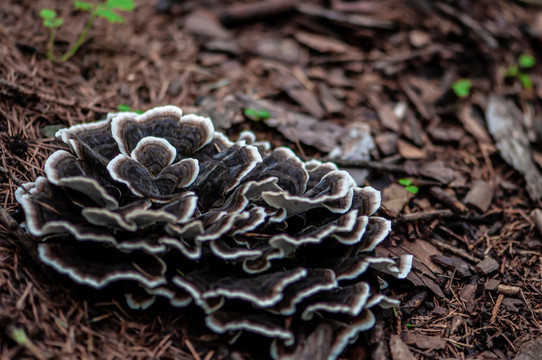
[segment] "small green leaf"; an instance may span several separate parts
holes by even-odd
[[[93,4],[83,1],[75,0],[73,4],[73,5],[76,10],[87,11],[91,11],[93,8]]]
[[[398,183],[404,186],[410,186],[412,184],[412,180],[407,178],[402,178],[398,180]]]
[[[529,68],[533,67],[536,63],[536,60],[534,56],[526,54],[521,54],[518,60],[519,65],[523,68]]]
[[[105,18],[108,22],[113,23],[117,22],[121,23],[125,22],[125,19],[121,16],[117,14],[112,10],[107,8],[100,8],[96,10],[95,10],[93,14],[99,17]]]
[[[57,18],[52,21],[52,27],[60,27],[63,23],[63,18]]]
[[[45,8],[40,11],[40,17],[44,19],[45,20],[53,20],[57,15],[56,11],[51,9]]]
[[[119,104],[117,107],[117,109],[121,112],[133,112],[139,114],[141,114],[145,112],[141,110],[132,110],[130,106],[125,104]]]
[[[271,117],[271,114],[267,111],[262,109],[262,110],[255,109],[251,108],[248,108],[244,110],[244,112],[245,116],[255,121],[258,121],[267,119]]]
[[[109,8],[116,9],[124,11],[131,11],[135,8],[135,4],[133,0],[107,0],[105,5]]]
[[[398,316],[398,312],[396,307],[393,307],[394,316],[397,317]]]
[[[58,19],[50,20],[44,20],[44,26],[50,28],[55,28],[60,27],[63,23],[63,19],[61,18],[56,18]]]
[[[505,76],[510,77],[516,77],[518,75],[519,71],[518,66],[514,65],[511,65],[507,70],[505,74]]]
[[[415,325],[408,323],[404,325],[406,326],[404,327],[412,327]]]
[[[24,330],[19,328],[13,328],[10,332],[10,336],[17,344],[25,346],[28,342],[28,338]]]
[[[529,75],[524,73],[519,73],[518,77],[524,88],[529,90],[532,89],[533,85],[532,81]]]
[[[406,186],[405,190],[410,193],[413,194],[417,194],[419,192],[419,188],[417,186],[413,185],[410,185]]]
[[[41,129],[40,131],[43,136],[51,138],[54,138],[56,133],[61,129],[66,128],[66,125],[64,124],[53,124],[51,125],[47,125],[42,128]]]
[[[468,79],[461,79],[456,81],[452,84],[452,88],[456,95],[461,98],[464,98],[470,95],[470,91],[472,86],[472,82]]]
[[[117,107],[117,109],[121,112],[129,112],[131,111],[131,107],[129,105],[123,104],[119,104]]]

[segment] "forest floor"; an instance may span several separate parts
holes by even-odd
[[[542,2],[533,0],[457,0],[274,1],[190,0],[176,2],[165,12],[156,12],[157,1],[137,0],[137,9],[125,15],[124,25],[97,19],[80,49],[68,62],[52,62],[46,57],[49,34],[39,15],[41,8],[55,9],[64,19],[53,48],[57,56],[65,51],[83,28],[88,14],[73,11],[71,2],[56,0],[0,1],[0,204],[18,221],[23,220],[13,193],[20,182],[32,181],[41,174],[46,157],[61,145],[53,136],[56,129],[83,122],[97,121],[124,104],[137,111],[167,104],[179,105],[185,111],[212,116],[215,126],[234,138],[247,128],[276,146],[287,145],[304,158],[328,158],[349,170],[360,184],[370,185],[384,192],[381,214],[393,221],[393,233],[377,251],[382,255],[414,254],[413,270],[406,280],[390,283],[390,290],[403,302],[397,314],[387,313],[340,356],[347,359],[540,359],[542,347],[542,213],[539,209],[542,192],[542,49]],[[72,284],[54,272],[35,264],[5,226],[0,228],[0,358],[79,359],[210,359],[255,357],[232,349],[215,338],[191,338],[185,331],[188,322],[181,313],[126,311],[122,302]],[[266,110],[278,115],[263,119],[245,114],[246,109]]]

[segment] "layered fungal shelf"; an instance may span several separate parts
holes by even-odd
[[[330,360],[336,358],[357,335],[375,324],[371,308],[396,306],[398,301],[379,293],[377,274],[383,272],[403,279],[410,270],[411,256],[395,259],[374,257],[371,252],[390,233],[390,221],[374,215],[380,205],[380,193],[369,187],[357,187],[350,175],[333,164],[316,161],[303,162],[288,148],[272,149],[267,142],[257,142],[252,132],[243,132],[235,143],[214,130],[210,119],[194,115],[182,115],[182,110],[171,105],[150,110],[143,114],[125,113],[110,114],[106,120],[60,130],[57,135],[68,145],[70,151],[58,150],[45,163],[45,176],[19,187],[16,196],[26,215],[25,228],[37,239],[38,255],[43,262],[77,282],[99,289],[117,287],[126,292],[127,305],[144,310],[159,297],[165,298],[173,307],[197,306],[201,309],[206,325],[212,332],[234,334],[247,331],[270,339],[270,356],[288,358],[307,352],[306,343],[319,336],[328,340],[328,345],[321,349]]]

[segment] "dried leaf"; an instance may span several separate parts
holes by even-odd
[[[342,111],[344,107],[343,103],[337,100],[337,99],[332,93],[329,88],[323,81],[318,84],[318,88],[321,101],[328,114],[338,113]]]
[[[389,342],[390,353],[393,360],[414,360],[415,358],[406,345],[401,339],[398,335],[392,335]]]
[[[415,346],[420,349],[429,350],[435,350],[444,349],[446,345],[446,341],[443,338],[434,336],[429,336],[417,334],[409,331],[410,332],[403,332],[401,335],[402,339],[406,344],[410,344]]]
[[[469,205],[475,208],[480,212],[484,213],[488,210],[493,198],[494,191],[492,186],[486,182],[481,180],[477,180],[467,194],[464,200],[465,204]]]
[[[402,140],[398,140],[397,144],[399,153],[404,159],[421,159],[425,158],[425,154],[424,150],[416,147],[407,142]]]
[[[231,38],[231,34],[221,25],[217,17],[211,12],[203,10],[196,10],[187,16],[185,20],[185,24],[184,29],[189,32],[193,34],[204,36],[211,38],[219,38],[217,39]]]
[[[294,33],[294,37],[301,43],[306,46],[318,51],[323,52],[343,53],[346,52],[351,51],[351,47],[345,43],[339,40],[332,38],[328,36],[316,35],[317,34],[302,31],[298,31]]]
[[[446,185],[456,179],[461,177],[461,174],[445,165],[443,161],[438,160],[434,161],[425,163],[421,166],[419,170],[419,174],[427,177],[432,178]]]
[[[390,211],[395,215],[399,214],[401,212],[408,201],[408,193],[405,187],[396,183],[392,183],[382,191],[382,204],[386,209]]]
[[[503,159],[523,175],[527,184],[527,189],[533,201],[538,201],[542,196],[542,175],[531,158],[531,150],[529,146],[527,135],[521,126],[520,122],[514,118],[514,109],[515,105],[507,101],[503,98],[493,94],[490,96],[486,111],[486,119],[490,133],[494,138],[498,149]]]
[[[469,277],[473,275],[470,269],[470,265],[465,261],[461,259],[456,257],[452,257],[441,255],[435,255],[431,257],[433,261],[445,267],[450,269],[455,270],[457,275],[463,277]]]
[[[473,108],[471,104],[469,104],[462,107],[459,112],[458,118],[462,123],[466,131],[476,138],[478,141],[489,144],[493,142],[492,141],[487,131],[480,114]]]

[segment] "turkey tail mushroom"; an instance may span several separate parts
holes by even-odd
[[[208,329],[216,333],[249,332],[269,339],[271,357],[294,358],[307,355],[317,345],[324,358],[336,359],[351,340],[374,325],[373,306],[394,307],[399,301],[388,297],[372,286],[380,273],[404,279],[410,270],[412,259],[408,254],[397,259],[375,257],[372,252],[391,231],[390,221],[374,215],[380,205],[380,193],[371,187],[358,187],[350,175],[333,164],[312,160],[305,163],[288,148],[272,149],[268,142],[257,142],[253,132],[243,132],[237,143],[214,131],[210,118],[184,114],[179,107],[166,106],[154,108],[140,115],[133,113],[110,114],[106,120],[60,130],[56,135],[69,146],[70,151],[58,150],[45,163],[45,176],[23,185],[16,191],[16,197],[25,212],[25,229],[35,238],[40,260],[78,283],[100,289],[119,286],[126,291],[127,305],[137,309],[146,309],[158,298],[162,298],[176,308],[194,304],[202,309]]]

